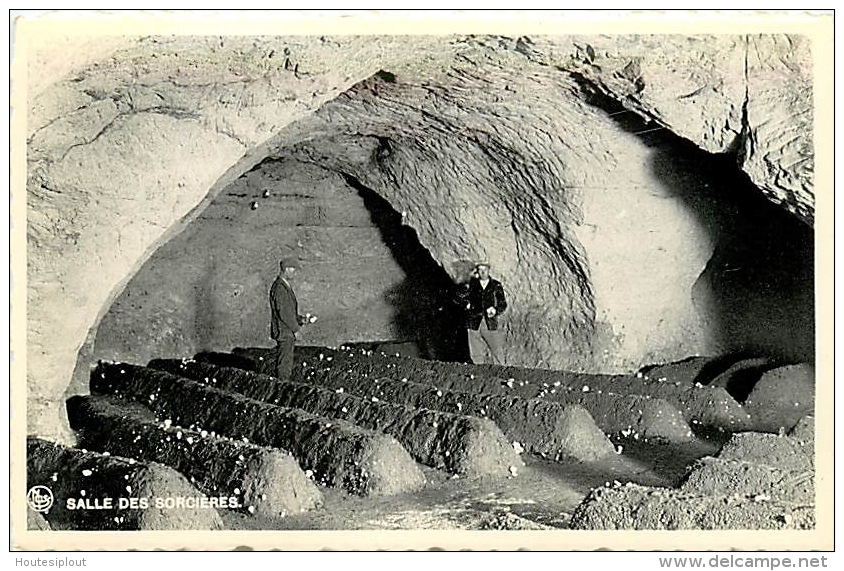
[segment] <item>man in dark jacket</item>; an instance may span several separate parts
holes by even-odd
[[[494,364],[504,364],[502,350],[502,333],[499,328],[498,316],[506,310],[507,304],[502,284],[489,276],[490,265],[484,261],[476,265],[473,276],[464,287],[459,297],[459,302],[466,311],[466,326],[470,353],[473,363],[482,363],[485,349],[489,348]]]
[[[276,377],[289,381],[292,370],[293,362],[293,351],[297,332],[304,323],[316,321],[315,316],[303,316],[298,313],[298,304],[296,296],[288,280],[292,278],[299,266],[298,261],[294,258],[289,258],[280,261],[280,273],[272,285],[270,292],[271,324],[271,337],[277,342],[276,367]]]

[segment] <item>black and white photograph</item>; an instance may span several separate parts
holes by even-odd
[[[518,530],[550,549],[570,549],[569,537],[628,537],[627,549],[670,549],[657,534],[632,539],[625,532],[761,532],[752,548],[823,549],[831,543],[832,445],[832,13],[704,14],[677,20],[674,28],[601,23],[556,12],[430,14],[273,12],[265,14],[110,13],[58,11],[13,20],[11,237],[12,545],[67,548],[62,532],[105,532],[123,548],[157,530],[160,546],[193,546],[192,531],[239,532],[237,541],[195,540],[206,548],[283,547],[266,531],[366,531],[374,548],[397,531],[441,531],[458,543],[462,532],[486,531],[492,547],[520,546]],[[701,549],[727,549],[730,536],[696,534]]]

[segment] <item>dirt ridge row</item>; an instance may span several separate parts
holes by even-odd
[[[303,469],[312,471],[317,482],[327,486],[340,487],[355,495],[388,495],[418,490],[424,486],[425,477],[415,462],[395,439],[379,432],[364,429],[342,420],[330,419],[295,409],[273,405],[221,390],[165,372],[135,365],[116,363],[100,363],[91,375],[91,391],[96,394],[115,394],[135,400],[151,408],[156,415],[175,424],[206,432],[210,431],[262,445],[291,451]]]
[[[481,377],[496,382],[505,391],[529,398],[553,396],[566,390],[576,392],[599,392],[603,394],[634,395],[665,400],[677,408],[689,424],[732,432],[737,432],[749,428],[751,420],[750,415],[724,388],[670,383],[640,373],[633,375],[614,375],[578,373],[566,371],[487,364],[477,365],[431,361],[410,357],[399,357],[358,350],[344,350],[347,355],[358,357],[375,356],[400,369],[409,368],[415,371],[422,366],[428,369],[433,377],[445,374]],[[312,359],[314,355],[325,351],[321,348],[303,347],[297,350],[304,360]],[[487,391],[496,389],[487,387]]]
[[[277,517],[318,508],[322,503],[322,493],[304,473],[293,456],[285,451],[227,439],[202,436],[200,432],[155,420],[153,413],[141,405],[106,396],[74,396],[66,402],[70,424],[79,436],[77,447],[145,461],[155,461],[175,469],[186,477],[201,491],[210,496],[234,497],[238,500],[227,508],[247,513]]]
[[[376,397],[363,398],[353,394],[299,382],[285,381],[266,375],[234,368],[222,368],[192,360],[173,360],[157,359],[150,362],[149,366],[243,395],[260,401],[303,410],[329,418],[339,418],[368,429],[380,431],[394,437],[418,462],[456,474],[470,476],[506,476],[522,465],[522,461],[496,425],[491,420],[421,408],[416,408],[381,400]]]
[[[367,398],[374,398],[412,406],[491,419],[515,445],[529,452],[553,459],[570,458],[586,461],[597,460],[615,452],[613,446],[585,409],[577,405],[566,405],[534,399],[527,399],[506,395],[475,394],[434,387],[409,381],[359,375],[339,367],[332,367],[330,361],[316,359],[306,366],[296,367],[293,378],[300,382],[355,394]],[[216,363],[234,364],[226,355],[206,355],[197,357],[212,365]],[[227,375],[225,367],[203,369],[206,375]],[[242,368],[256,368],[254,361],[233,361]]]
[[[179,506],[158,505],[157,500],[192,499],[197,502],[208,498],[188,482],[184,476],[172,468],[153,462],[138,462],[133,459],[91,452],[31,437],[27,441],[27,485],[29,502],[36,507],[45,507],[41,512],[52,530],[90,530],[113,531],[146,530],[222,530],[223,524],[216,508],[199,504]],[[146,507],[141,507],[142,497],[149,503]]]
[[[814,443],[814,419],[808,415],[802,419],[788,435],[752,432],[733,434],[716,456],[698,459],[690,467],[679,489],[640,486],[629,484],[594,489],[574,512],[570,523],[574,529],[584,529],[811,529],[815,527],[815,489],[813,455]]]
[[[468,375],[455,373],[452,369],[453,364],[406,358],[385,357],[369,352],[354,352],[317,347],[297,347],[294,375],[301,375],[300,370],[312,365],[317,360],[325,361],[361,376],[411,381],[436,387],[440,389],[477,394],[509,395],[524,398],[536,398],[565,405],[580,405],[588,411],[596,423],[606,434],[625,437],[660,440],[671,442],[687,442],[695,439],[691,428],[674,405],[662,399],[639,395],[625,395],[605,392],[587,387],[577,391],[559,387],[538,394],[530,384],[483,374],[481,370],[469,365],[457,365],[471,371]],[[239,349],[237,355],[242,358],[249,358],[266,366],[270,354],[263,350]]]

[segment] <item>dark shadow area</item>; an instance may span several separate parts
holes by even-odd
[[[208,351],[204,351],[197,354],[193,357],[195,361],[214,365],[222,367],[234,368],[246,370],[255,370],[259,362],[257,358],[253,359],[241,354]],[[274,350],[268,349],[266,355],[269,358],[274,357]],[[152,360],[148,366],[153,367]]]
[[[739,354],[727,354],[713,357],[692,356],[669,363],[647,365],[641,368],[639,372],[652,377],[657,377],[667,369],[670,369],[670,377],[672,381],[676,381],[691,385],[698,383],[706,386],[746,356]],[[697,365],[700,361],[703,365]]]
[[[785,362],[814,361],[815,318],[814,297],[814,230],[801,220],[767,198],[739,167],[735,152],[713,154],[702,150],[693,143],[623,107],[619,102],[597,91],[580,78],[583,97],[588,103],[605,111],[619,127],[636,135],[649,147],[656,149],[651,167],[654,174],[663,184],[659,190],[683,201],[702,225],[710,230],[714,246],[713,254],[693,289],[692,298],[699,312],[705,319],[718,354],[742,358],[765,356]]]
[[[725,432],[711,431],[707,432],[695,433],[696,438],[692,442],[680,443],[670,443],[666,442],[658,443],[638,441],[628,438],[610,437],[615,446],[621,445],[625,456],[648,468],[650,472],[664,478],[663,486],[672,487],[677,487],[684,481],[690,467],[697,459],[707,456],[715,456],[732,435]]]
[[[384,242],[407,277],[387,293],[388,300],[394,309],[393,322],[401,337],[399,341],[414,341],[418,347],[420,357],[445,361],[459,361],[464,362],[468,360],[468,348],[463,327],[463,315],[453,303],[455,284],[449,275],[420,243],[414,229],[403,224],[401,214],[395,211],[389,202],[348,174],[343,174],[347,184],[358,192],[370,214],[373,223],[378,229]]]
[[[730,354],[717,357],[704,364],[694,382],[706,385],[713,381],[717,377],[729,369],[737,361],[741,360],[742,356]]]
[[[724,388],[737,402],[744,403],[763,374],[763,371],[756,369],[747,369],[734,374]]]
[[[702,290],[701,301],[711,309],[719,321],[722,349],[747,355],[763,355],[789,362],[814,361],[815,316],[814,311],[814,235],[810,228],[769,201],[751,196],[749,188],[747,193],[739,192],[737,223],[721,234],[712,257],[696,285]]]
[[[711,385],[723,388],[741,404],[745,401],[761,378],[765,373],[784,364],[766,357],[741,360],[734,364],[710,383]]]

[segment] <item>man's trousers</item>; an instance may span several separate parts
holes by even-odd
[[[276,351],[276,377],[285,381],[290,380],[293,366],[293,362],[295,339],[295,334],[286,329],[285,331],[280,333],[280,337],[276,340],[277,344]]]
[[[500,329],[496,330],[489,330],[486,324],[486,320],[482,320],[480,326],[479,330],[467,329],[469,346],[471,358],[474,364],[488,363],[485,353],[488,349],[491,356],[491,363],[504,365],[503,352],[503,333]]]

